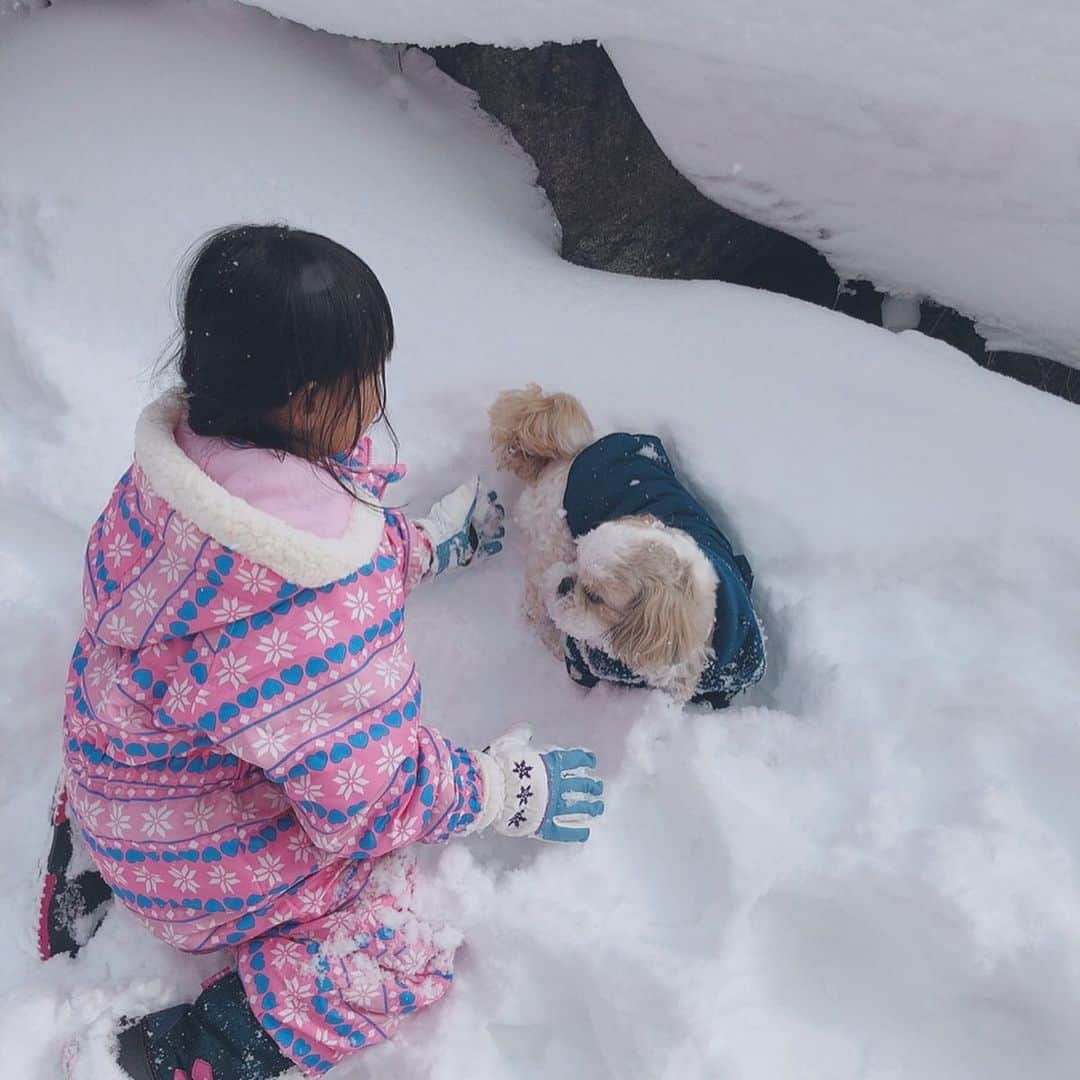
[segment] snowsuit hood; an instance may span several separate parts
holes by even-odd
[[[369,499],[355,502],[346,532],[340,537],[325,538],[294,528],[238,498],[208,478],[177,444],[174,432],[184,413],[182,397],[172,392],[146,408],[136,428],[134,465],[122,477],[90,535],[84,578],[86,624],[102,642],[135,649],[179,637],[223,629],[251,604],[250,564],[275,572],[294,586],[317,588],[345,576],[370,559],[382,536],[384,520],[376,499],[405,472],[401,467],[371,467],[370,440],[365,439],[349,454],[337,458],[343,476]],[[139,577],[155,558],[160,558],[170,578],[189,598],[159,609],[150,585],[139,586]],[[247,574],[231,575],[238,554],[249,563]]]

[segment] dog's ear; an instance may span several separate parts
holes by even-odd
[[[648,681],[685,684],[686,698],[692,694],[707,660],[714,616],[712,601],[697,583],[691,568],[676,551],[663,544],[648,544],[626,559],[632,565],[639,583],[638,594],[610,630],[608,637],[612,654]]]
[[[545,395],[538,385],[532,383],[522,390],[506,391],[500,394],[489,410],[492,447],[499,470],[509,470],[527,481],[535,480],[546,464],[553,461],[572,459],[593,440],[593,430],[588,415],[578,400],[569,394],[561,393]]]

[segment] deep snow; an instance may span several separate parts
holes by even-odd
[[[647,0],[463,0],[457,3],[332,0],[244,0],[309,25],[368,38],[430,45],[471,41],[513,46],[596,38],[605,46],[644,119],[676,167],[718,203],[806,240],[825,254],[842,277],[868,277],[884,290],[904,295],[928,295],[977,319],[992,348],[1022,348],[1080,367],[1080,321],[1076,314],[1076,280],[1080,265],[1080,148],[1075,121],[1080,94],[1080,7],[1070,0],[1023,4],[1013,0],[868,0],[854,7],[846,0],[818,0],[810,8],[801,0],[677,0],[658,5]]]
[[[89,1024],[102,1056],[94,1080],[111,1078],[102,1033],[110,1016],[183,998],[218,962],[178,957],[116,912],[78,961],[36,962],[32,922],[36,868],[59,751],[59,713],[66,660],[78,626],[80,557],[88,527],[129,458],[135,412],[151,393],[145,375],[172,331],[170,274],[190,241],[227,220],[281,218],[334,235],[373,263],[393,302],[401,340],[392,365],[391,405],[415,510],[474,470],[490,472],[483,411],[497,389],[532,379],[580,394],[600,426],[656,430],[753,560],[772,653],[767,682],[728,714],[678,713],[657,695],[574,688],[521,619],[522,552],[418,593],[408,616],[431,722],[476,746],[516,721],[530,720],[544,738],[594,745],[609,783],[605,821],[581,851],[485,838],[426,853],[425,905],[464,931],[457,986],[447,1002],[341,1072],[342,1077],[526,1078],[575,1073],[593,1077],[874,1080],[1075,1076],[1080,998],[1080,812],[1076,811],[1080,628],[1080,507],[1072,498],[1080,436],[1073,407],[977,368],[963,355],[913,333],[894,335],[785,298],[710,282],[651,282],[583,270],[556,257],[554,223],[528,159],[421,55],[328,37],[227,4],[74,0],[0,25],[0,406],[3,418],[3,594],[0,815],[7,837],[0,879],[3,1068],[25,1080],[55,1080],[62,1039]]]

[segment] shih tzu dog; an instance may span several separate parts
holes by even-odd
[[[602,680],[664,690],[676,700],[725,707],[733,695],[761,678],[765,669],[764,637],[750,598],[753,574],[745,557],[735,554],[727,538],[676,476],[661,441],[656,436],[616,433],[597,440],[584,407],[570,394],[544,394],[537,385],[501,394],[490,409],[492,443],[499,468],[511,471],[528,483],[515,515],[528,544],[525,610],[551,649],[564,659],[571,678],[589,687]]]

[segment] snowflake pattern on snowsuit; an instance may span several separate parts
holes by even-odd
[[[302,588],[211,538],[155,493],[137,461],[121,478],[90,536],[84,571],[85,624],[71,660],[64,719],[66,783],[74,816],[99,868],[119,900],[161,940],[188,952],[236,949],[239,971],[254,1015],[306,1074],[322,1074],[353,1051],[390,1037],[402,1017],[443,997],[452,979],[452,948],[410,911],[411,877],[397,851],[415,842],[440,843],[467,829],[482,806],[482,783],[473,756],[423,723],[421,685],[404,637],[404,600],[430,565],[431,545],[406,516],[387,510],[378,549],[355,572],[317,588]],[[354,484],[376,495],[401,473],[370,469],[367,441],[341,463]]]

